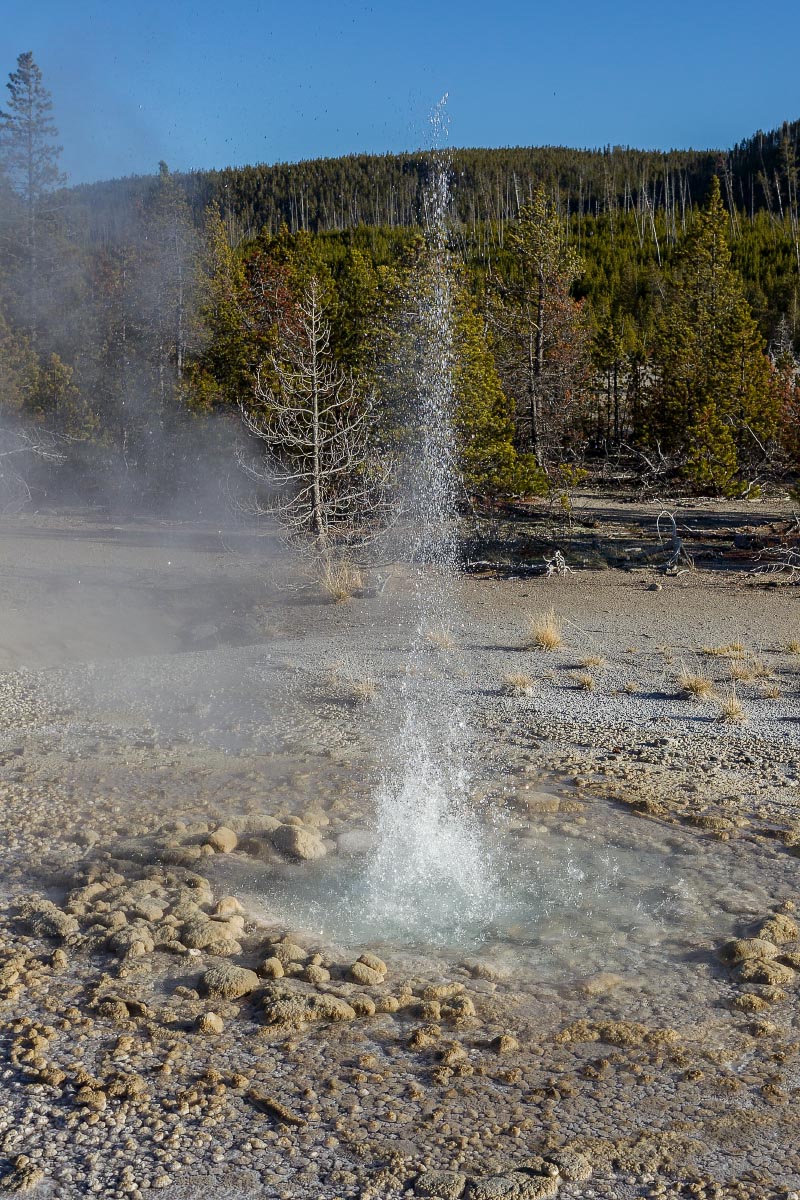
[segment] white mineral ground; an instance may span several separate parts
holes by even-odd
[[[586,501],[580,513],[590,565],[563,579],[464,577],[446,648],[432,644],[425,671],[463,691],[471,717],[470,794],[487,840],[486,868],[507,891],[527,894],[519,914],[493,916],[468,946],[380,937],[352,898],[349,926],[334,904],[311,904],[316,884],[360,871],[406,651],[406,574],[395,569],[380,596],[331,605],[294,586],[271,538],[186,524],[107,521],[95,513],[37,514],[0,518],[0,1192],[29,1189],[33,1196],[279,1197],[294,1200],[427,1195],[481,1197],[787,1196],[800,1188],[796,1107],[800,1086],[800,954],[793,906],[800,903],[800,720],[799,589],[751,586],[740,563],[666,578],[653,569],[598,569],[607,542],[637,565],[637,548],[653,548],[656,510]],[[769,504],[707,506],[687,514],[724,533],[781,514]],[[524,648],[530,617],[554,609],[562,624],[563,646],[550,652]],[[735,684],[747,721],[720,721],[718,699],[729,694],[731,664],[745,660],[753,677]],[[712,678],[717,699],[687,699],[676,682],[682,669]],[[528,695],[506,695],[505,676],[529,675]],[[738,658],[701,652],[735,643],[746,649]],[[421,928],[437,929],[437,912],[420,913]]]

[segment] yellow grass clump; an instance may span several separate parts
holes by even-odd
[[[431,629],[427,632],[426,636],[429,643],[435,649],[447,651],[454,649],[456,646],[456,640],[450,630],[443,626]]]
[[[740,656],[745,653],[745,647],[741,642],[737,641],[718,646],[704,646],[700,647],[700,653],[706,656],[715,657],[724,657],[728,658]]]
[[[747,720],[747,712],[736,694],[735,687],[732,687],[731,691],[722,701],[720,705],[719,719],[723,721],[741,723]]]
[[[363,577],[360,569],[355,565],[345,560],[326,558],[319,565],[317,572],[317,582],[324,593],[335,603],[341,603],[353,597],[354,594],[363,588]]]
[[[563,645],[563,638],[561,625],[552,607],[548,613],[532,618],[530,624],[530,643],[537,648],[547,651],[554,651]]]
[[[596,668],[602,668],[605,664],[605,659],[599,655],[589,655],[580,660],[580,665],[587,669]]]
[[[575,676],[576,685],[582,690],[587,691],[593,691],[596,686],[596,679],[588,672],[584,673],[580,673]]]
[[[764,661],[753,656],[732,661],[729,666],[729,676],[735,682],[750,682],[757,679],[765,679],[770,677],[771,673],[770,669]]]
[[[699,700],[708,700],[714,695],[714,685],[712,680],[704,675],[690,672],[685,667],[681,672],[678,679],[679,686],[685,694]]]
[[[531,676],[523,672],[507,673],[503,678],[502,683],[502,689],[505,694],[515,696],[530,696],[533,691],[533,686],[534,682]]]

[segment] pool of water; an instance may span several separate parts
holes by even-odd
[[[405,896],[391,889],[385,898],[376,884],[374,853],[350,858],[335,853],[311,864],[260,864],[239,855],[214,862],[216,879],[235,891],[255,920],[267,927],[294,931],[344,949],[366,947],[422,952],[435,949],[446,956],[486,955],[513,968],[535,971],[538,978],[556,979],[579,972],[649,970],[668,959],[683,960],[695,950],[731,936],[740,920],[761,915],[784,894],[785,867],[771,855],[768,868],[758,847],[719,842],[695,831],[635,818],[598,801],[584,825],[557,822],[514,828],[486,824],[482,829],[484,886],[467,895],[448,880],[418,879]]]

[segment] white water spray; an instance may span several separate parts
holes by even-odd
[[[467,809],[467,773],[465,765],[467,722],[464,699],[451,670],[435,671],[448,656],[437,657],[431,645],[431,633],[442,635],[457,620],[456,577],[458,559],[453,380],[452,284],[447,242],[450,167],[443,143],[446,131],[445,98],[433,113],[434,150],[431,154],[431,172],[424,199],[427,252],[414,281],[408,335],[413,383],[408,424],[413,431],[405,478],[405,506],[408,516],[408,555],[412,565],[412,633],[401,697],[401,723],[388,752],[388,762],[377,804],[378,847],[370,869],[370,901],[374,916],[385,918],[386,931],[429,936],[452,933],[474,921],[490,894],[490,869],[475,821]]]

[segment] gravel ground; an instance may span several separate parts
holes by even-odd
[[[65,515],[5,519],[0,528],[3,614],[0,689],[0,888],[0,1190],[42,1196],[279,1197],[294,1200],[427,1195],[473,1197],[789,1196],[800,1190],[800,1153],[793,1114],[800,1094],[797,929],[799,668],[796,590],[752,587],[735,571],[699,571],[672,579],[644,571],[577,570],[565,579],[463,579],[448,631],[438,630],[418,669],[422,686],[456,699],[469,715],[471,796],[488,832],[554,869],[622,861],[630,890],[612,903],[599,885],[574,928],[503,929],[475,949],[366,943],[350,947],[257,911],[244,880],[257,877],[267,900],[288,879],[317,868],[285,847],[306,845],[347,870],[354,838],[366,836],[408,666],[408,579],[395,569],[381,597],[332,606],[292,587],[269,539],[182,526],[119,525]],[[685,885],[654,925],[634,913],[649,874]],[[530,647],[530,622],[553,609],[564,643],[550,651]],[[678,686],[681,672],[709,676],[712,696],[689,699]],[[733,669],[746,720],[720,720]]]

